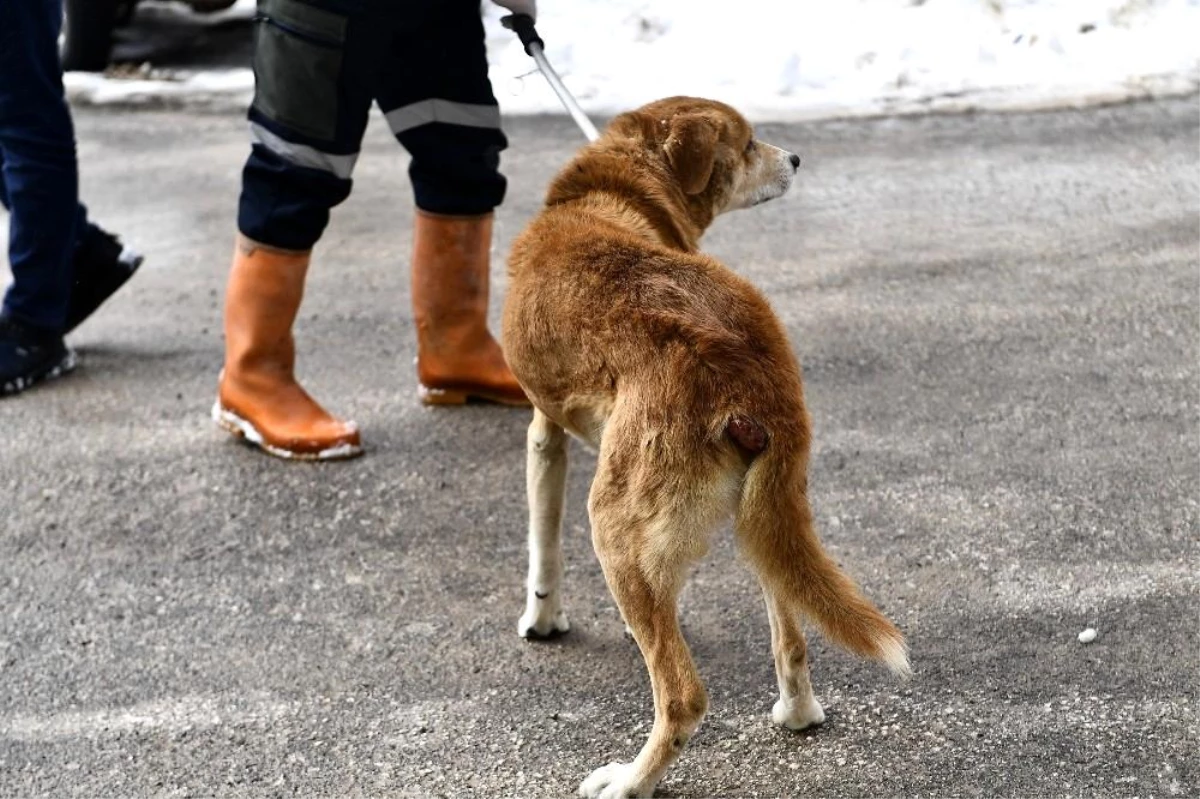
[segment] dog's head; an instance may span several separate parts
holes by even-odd
[[[781,196],[789,189],[801,161],[798,155],[757,140],[751,126],[734,108],[717,101],[686,97],[674,97],[654,102],[615,118],[606,131],[605,137],[635,140],[652,163],[657,158],[691,204],[704,205],[713,216],[731,210],[753,206]]]
[[[596,193],[617,197],[635,209],[664,242],[691,250],[716,215],[731,210],[753,206],[783,195],[789,188],[800,163],[799,155],[756,140],[748,122],[735,109],[714,100],[674,96],[615,117],[598,140],[585,148],[552,182],[546,197],[548,207],[572,202]]]

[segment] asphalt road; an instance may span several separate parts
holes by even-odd
[[[820,730],[794,735],[769,723],[775,688],[765,613],[752,579],[723,535],[684,593],[684,627],[711,694],[710,716],[659,790],[661,796],[1197,796],[1200,464],[1200,116],[1196,98],[1085,111],[760,126],[761,137],[803,154],[800,184],[786,199],[719,220],[706,248],[767,290],[804,365],[816,440],[810,491],[826,545],[909,635],[916,677],[905,684],[812,638],[813,683],[829,718]],[[594,766],[635,755],[652,717],[648,681],[591,555],[584,501],[595,459],[573,446],[566,536],[569,637],[538,645],[517,638],[524,574],[524,410],[426,409],[417,404],[407,272],[411,215],[405,156],[375,119],[357,169],[357,187],[321,243],[298,329],[301,375],[314,394],[363,425],[369,453],[357,462],[318,466],[277,462],[231,441],[207,419],[222,353],[219,316],[246,130],[236,115],[81,110],[77,115],[85,195],[95,215],[148,253],[142,274],[71,338],[83,361],[75,375],[0,404],[0,797],[553,796],[569,794]],[[499,210],[493,312],[498,317],[506,248],[580,138],[567,119],[510,119],[510,200]]]

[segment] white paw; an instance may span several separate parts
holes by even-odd
[[[557,595],[543,599],[534,595],[530,595],[526,610],[518,622],[518,634],[524,638],[550,638],[567,632],[570,628],[570,623]]]
[[[773,708],[772,717],[774,722],[792,730],[800,730],[823,723],[825,717],[822,706],[811,694],[806,701],[778,699]]]
[[[578,791],[579,796],[589,799],[625,799],[629,797],[651,797],[654,785],[644,786],[638,782],[633,763],[613,762],[594,771],[584,780]]]

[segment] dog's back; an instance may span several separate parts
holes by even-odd
[[[587,211],[551,208],[527,228],[514,244],[509,261],[509,296],[504,323],[506,356],[536,405],[583,438],[599,445],[592,433],[571,424],[569,411],[585,403],[612,403],[618,393],[638,393],[650,407],[669,408],[678,423],[687,423],[704,436],[723,429],[724,416],[736,411],[752,413],[764,419],[802,417],[798,367],[782,330],[762,295],[749,283],[706,256],[672,250],[640,238]]]

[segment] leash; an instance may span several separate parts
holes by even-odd
[[[525,14],[513,14],[501,18],[501,24],[516,33],[526,53],[533,58],[538,68],[573,119],[589,141],[595,141],[599,136],[598,131],[563,83],[544,55],[544,43],[536,31],[533,18]]]

